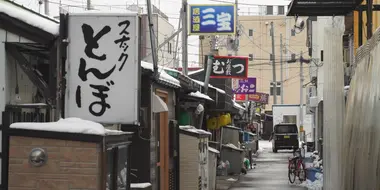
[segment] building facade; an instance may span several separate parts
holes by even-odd
[[[239,13],[238,21],[240,30],[239,37],[239,45],[237,55],[249,57],[249,77],[257,77],[257,92],[261,92],[271,94],[269,102],[265,109],[271,110],[273,102],[273,80],[271,56],[272,50],[271,23],[273,21],[274,31],[275,63],[276,67],[277,95],[277,104],[281,104],[281,85],[283,87],[283,104],[300,104],[300,67],[299,58],[302,51],[305,58],[308,58],[308,49],[306,44],[307,34],[306,27],[302,30],[294,29],[296,21],[294,17],[285,17],[287,7],[282,5],[271,6],[259,6],[251,13],[254,15],[246,15],[247,12]],[[233,45],[235,37],[227,36],[217,36],[217,47],[219,55],[235,55]],[[199,62],[203,65],[205,57],[210,50],[209,36],[204,36],[200,43],[199,53],[200,57]],[[306,84],[310,81],[310,77],[309,65],[303,64],[305,81]],[[283,83],[281,84],[281,56],[282,58],[283,72]],[[287,63],[287,60],[298,59],[293,63]],[[282,47],[280,36],[282,33]],[[303,19],[306,26],[306,18]]]

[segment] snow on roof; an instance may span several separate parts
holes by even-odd
[[[227,93],[223,90],[218,88],[213,86],[214,85],[209,84],[209,88],[212,88],[218,91],[219,93],[223,94]],[[198,80],[192,79],[193,81],[202,86],[204,86],[204,82]]]
[[[245,108],[239,104],[234,101],[233,102],[233,106],[238,109],[245,110]]]
[[[57,132],[74,133],[85,134],[105,136],[105,135],[126,134],[128,133],[120,131],[114,130],[109,130],[104,128],[101,124],[91,121],[85,120],[78,118],[67,118],[65,119],[60,119],[59,121],[55,122],[48,122],[40,123],[36,122],[30,123],[23,122],[15,123],[11,124],[10,128],[17,129],[25,129],[30,130],[47,131]]]
[[[198,91],[195,92],[192,92],[188,94],[190,96],[204,99],[212,101],[215,101],[207,95],[202,93]]]
[[[194,126],[187,125],[185,126],[179,126],[180,129],[183,130],[194,133],[199,134],[204,134],[211,135],[211,133],[207,131],[200,129],[195,128]]]
[[[191,75],[199,73],[205,70],[203,69],[198,69],[200,70],[193,71],[188,73],[188,75]]]
[[[34,11],[22,6],[15,3],[16,2],[11,2],[3,0],[0,0],[0,13],[3,13],[9,16],[24,22],[30,25],[41,29],[53,35],[58,36],[59,34],[59,21],[56,20],[47,16],[34,12]]]
[[[159,79],[163,81],[167,82],[174,85],[178,87],[182,87],[180,86],[180,82],[176,79],[168,74],[164,71],[160,71],[159,69],[160,73]],[[141,66],[146,69],[149,69],[153,71],[153,65],[152,63],[144,62],[146,61],[141,61]]]
[[[138,188],[139,190],[139,188],[143,189],[144,188],[151,187],[151,183],[131,183],[130,186],[132,188]]]
[[[218,150],[211,147],[208,147],[208,150],[211,152],[218,154],[220,153]]]
[[[137,14],[137,11],[133,11],[125,9],[113,10],[87,10],[77,9],[79,10],[71,11],[70,10],[70,15],[102,15],[106,16],[117,15],[122,15],[129,14],[134,15],[132,14]]]

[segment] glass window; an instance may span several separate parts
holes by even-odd
[[[278,6],[278,15],[284,15],[285,14],[285,10],[284,6]]]
[[[127,145],[123,145],[118,147],[118,163],[117,167],[118,175],[118,185],[117,190],[126,190],[127,188],[127,184],[128,170],[127,172],[128,167],[127,163],[128,153],[128,149]]]
[[[113,153],[112,149],[108,149],[106,153],[107,154],[106,157],[107,161],[106,159],[107,167],[107,173],[106,190],[111,190],[113,189],[112,176],[113,159]]]
[[[295,125],[277,125],[275,128],[275,132],[278,133],[297,133],[297,126]]]
[[[273,15],[273,6],[267,6],[266,9],[267,7],[267,12],[266,10],[267,15]]]
[[[253,54],[249,54],[249,61],[253,61]]]
[[[249,29],[249,36],[253,36],[253,29]]]

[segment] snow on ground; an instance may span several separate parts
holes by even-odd
[[[315,175],[316,179],[314,182],[312,182],[309,180],[307,180],[300,184],[300,186],[305,187],[310,190],[322,190],[323,186],[323,174],[319,173],[318,173]]]
[[[21,122],[11,124],[10,128],[17,129],[35,130],[42,131],[63,132],[70,133],[87,134],[94,135],[98,135],[102,136],[107,135],[113,135],[125,133],[120,131],[114,130],[109,130],[104,128],[101,124],[91,121],[85,120],[78,118],[67,118],[65,119],[60,119],[59,121],[55,122],[46,122],[42,123],[34,122],[33,123]]]

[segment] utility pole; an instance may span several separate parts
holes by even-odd
[[[186,77],[188,74],[188,51],[187,47],[188,43],[188,26],[187,22],[188,18],[187,8],[188,4],[187,5],[187,0],[182,0],[183,7],[182,8],[183,12],[182,13],[182,29],[183,27],[182,34],[182,72]]]
[[[239,44],[239,27],[238,12],[239,8],[238,10],[238,0],[235,0],[236,14],[236,22],[237,20],[236,25],[237,23],[235,37],[234,46],[234,50],[235,56],[238,56]]]
[[[174,58],[175,64],[174,62],[175,68],[176,69],[180,68],[179,67],[179,59],[177,58],[178,54],[178,45],[179,39],[179,35],[178,33],[176,40],[175,48],[174,53]],[[183,18],[183,12],[181,8],[180,13],[180,18],[178,24],[178,30],[176,31],[180,31],[182,16]]]
[[[91,10],[91,0],[87,0],[87,10]]]
[[[272,46],[272,53],[271,57],[272,63],[273,81],[273,104],[277,104],[277,87],[276,74],[275,57],[275,51],[274,34],[274,24],[272,20],[271,25],[271,29],[270,34],[271,32]]]
[[[152,55],[153,67],[154,73],[154,77],[157,78],[158,78],[159,75],[158,70],[157,54],[156,49],[157,51],[156,42],[156,38],[154,34],[154,31],[152,19],[152,7],[151,0],[146,0],[147,4],[148,20],[149,26],[151,47]],[[86,1],[89,2],[90,0]]]
[[[280,74],[281,86],[281,104],[284,104],[283,85],[284,87],[283,82],[283,43],[282,32],[280,35],[280,62],[281,70]]]
[[[44,0],[44,7],[45,15],[49,15],[49,1],[48,0]]]
[[[214,58],[214,54],[216,43],[216,38],[213,34],[211,37],[211,44],[210,51],[208,55],[208,58],[207,65],[205,73],[204,88],[204,93],[202,94],[208,94],[209,81],[212,67],[212,63]],[[202,129],[203,124],[204,112],[204,111],[200,114],[199,125],[199,129]]]
[[[306,144],[305,130],[304,132],[303,126],[304,122],[303,101],[303,96],[304,98],[303,89],[304,78],[303,71],[303,61],[304,63],[303,57],[303,53],[301,50],[300,57],[300,121],[299,123],[300,127],[301,141],[304,141]]]

